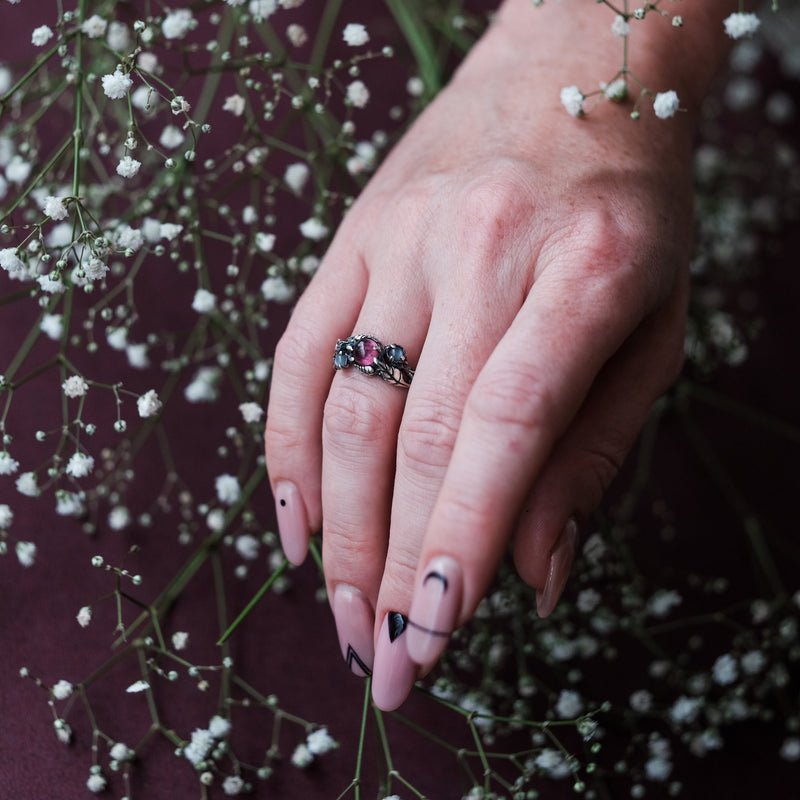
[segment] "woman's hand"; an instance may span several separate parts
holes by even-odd
[[[564,586],[576,544],[576,523],[595,507],[633,442],[653,401],[674,379],[682,361],[691,218],[691,188],[688,169],[692,123],[688,116],[662,122],[647,113],[636,123],[610,102],[597,107],[584,121],[570,118],[557,102],[560,86],[597,77],[597,63],[619,57],[614,38],[565,59],[552,55],[575,34],[571,11],[511,0],[448,87],[424,113],[383,164],[348,214],[277,347],[267,424],[267,459],[285,552],[294,564],[304,560],[310,532],[322,528],[325,575],[343,655],[356,674],[374,672],[373,698],[386,710],[401,704],[417,676],[435,664],[454,628],[468,620],[486,591],[510,539],[520,576],[536,589],[539,614],[548,615]],[[408,390],[347,370],[332,372],[335,341],[360,333],[403,346],[416,373]]]

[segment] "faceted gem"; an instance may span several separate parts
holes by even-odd
[[[342,369],[347,367],[349,362],[348,355],[345,351],[340,351],[335,354],[334,361],[334,369]]]
[[[356,365],[366,367],[374,364],[380,352],[380,344],[372,338],[366,337],[357,342],[354,349],[354,361]]]

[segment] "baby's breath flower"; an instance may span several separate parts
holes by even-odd
[[[714,681],[721,685],[728,685],[736,681],[739,676],[737,662],[735,658],[729,654],[725,654],[717,658],[712,668],[712,673]]]
[[[18,477],[16,483],[17,491],[26,496],[35,497],[39,495],[39,488],[37,484],[37,479],[35,473],[31,472],[25,472]]]
[[[162,23],[162,32],[166,39],[178,39],[183,38],[194,23],[194,19],[191,10],[187,9],[178,9],[166,15]]]
[[[785,739],[780,748],[780,755],[784,760],[792,762],[800,761],[800,737],[790,737]]]
[[[287,37],[292,45],[295,47],[302,47],[308,40],[308,36],[307,32],[303,26],[295,23],[288,25],[286,32]]]
[[[570,690],[562,690],[556,703],[555,710],[558,716],[563,719],[570,719],[578,717],[583,711],[583,702],[580,696],[577,692]]]
[[[646,713],[652,708],[653,698],[651,693],[646,690],[637,690],[631,694],[629,701],[631,708],[635,711],[642,713]]]
[[[131,515],[129,510],[123,506],[116,506],[109,511],[108,520],[109,527],[113,530],[123,530],[131,524]]]
[[[364,108],[368,103],[370,96],[369,90],[362,80],[354,80],[348,86],[346,96],[349,103],[357,108]]]
[[[98,793],[105,790],[107,783],[105,777],[100,773],[92,773],[87,781],[87,788],[94,793]]]
[[[700,701],[695,698],[689,698],[682,694],[673,704],[669,711],[669,715],[673,722],[680,724],[689,724],[695,720],[699,711]]]
[[[65,395],[69,398],[74,398],[84,396],[87,392],[89,387],[88,384],[82,376],[78,375],[73,375],[66,379],[62,384],[62,389]]]
[[[561,752],[552,748],[545,748],[538,754],[534,760],[535,767],[551,778],[558,779],[566,777],[570,772],[570,767],[567,761]]]
[[[66,218],[68,214],[68,210],[64,202],[64,197],[47,196],[42,206],[43,213],[53,220],[61,220]]]
[[[287,167],[284,174],[284,180],[290,190],[296,194],[301,193],[310,175],[310,170],[307,164],[300,162],[296,162]]]
[[[277,4],[276,0],[250,0],[248,8],[250,13],[258,20],[265,20],[275,12],[277,8]]]
[[[73,693],[73,685],[68,681],[61,679],[53,686],[52,691],[54,697],[58,700],[62,700],[67,698]]]
[[[184,395],[189,402],[214,402],[219,396],[218,386],[221,376],[221,371],[219,367],[211,366],[199,368],[192,381],[185,389]]]
[[[113,73],[102,76],[102,85],[104,93],[111,99],[122,99],[127,96],[133,84],[132,79],[118,68]]]
[[[652,595],[647,604],[647,609],[650,614],[657,617],[664,617],[668,615],[672,608],[678,605],[683,601],[678,591],[659,589]]]
[[[189,635],[187,632],[179,631],[173,634],[171,639],[173,647],[177,652],[185,649],[188,643]]]
[[[239,776],[227,776],[222,783],[222,788],[224,793],[229,796],[235,796],[240,794],[244,787],[244,780]],[[226,1],[231,2],[231,0]]]
[[[161,132],[159,139],[159,144],[166,149],[175,149],[183,143],[185,138],[184,134],[179,128],[171,124],[167,124]]]
[[[239,405],[239,409],[245,422],[250,423],[258,423],[264,412],[260,405],[254,402],[247,402]]]
[[[328,227],[316,217],[312,217],[299,225],[300,230],[304,237],[316,241],[323,239],[328,235],[329,231]]]
[[[87,606],[82,606],[76,616],[78,624],[83,628],[85,628],[90,624],[92,616],[92,612],[91,607]]]
[[[195,294],[192,303],[192,309],[198,313],[205,314],[209,313],[215,308],[217,299],[213,293],[203,288],[199,288]]]
[[[126,688],[126,693],[139,693],[149,689],[150,685],[146,680],[138,680]]]
[[[52,38],[54,34],[51,28],[47,25],[43,25],[33,29],[31,41],[33,45],[39,47],[43,46]]]
[[[579,90],[577,86],[569,86],[561,89],[560,98],[562,104],[569,114],[575,117],[582,116],[584,112],[583,105],[585,98],[584,94]]]
[[[30,567],[34,564],[37,551],[37,547],[35,543],[27,541],[18,541],[16,544],[15,550],[19,563],[25,567]]]
[[[235,548],[238,554],[245,560],[254,560],[259,556],[260,542],[256,537],[250,534],[244,534],[237,537],[235,543]]]
[[[216,715],[210,719],[208,729],[212,736],[218,739],[224,738],[228,736],[232,727],[229,720],[219,715]]]
[[[327,728],[323,727],[314,731],[307,736],[306,742],[309,752],[314,756],[322,755],[337,748],[338,744],[328,732]]]
[[[81,27],[81,31],[90,38],[98,38],[106,34],[107,26],[107,21],[103,18],[96,14],[94,14],[83,22]]]
[[[0,266],[13,276],[16,273],[24,273],[25,269],[25,263],[18,257],[16,248],[5,248],[0,251]]]
[[[760,25],[760,20],[757,15],[753,13],[735,12],[728,16],[724,21],[724,26],[726,34],[733,39],[738,39],[743,37],[750,36],[756,32]]]
[[[614,36],[621,37],[629,35],[630,31],[630,25],[623,15],[617,15],[612,24],[611,29]]]
[[[220,502],[226,505],[232,505],[237,502],[241,494],[241,488],[238,480],[235,476],[228,474],[219,475],[215,480],[215,486],[218,498]]]
[[[67,474],[77,478],[85,477],[92,472],[94,465],[94,458],[81,452],[76,452],[70,459],[65,470]]]
[[[0,452],[0,475],[9,475],[13,474],[18,470],[19,462],[11,457],[11,455],[6,451]]]
[[[6,177],[11,183],[20,184],[24,183],[28,178],[32,169],[32,164],[24,159],[19,155],[15,155],[10,161],[6,167]]]
[[[287,283],[283,278],[277,276],[265,279],[261,286],[261,292],[265,300],[283,303],[289,302],[293,299],[295,291],[293,286]]]
[[[112,759],[118,762],[130,761],[134,756],[135,752],[122,742],[117,742],[110,749],[109,754]]]
[[[245,98],[238,94],[227,96],[223,105],[223,110],[231,113],[235,116],[242,116],[246,107],[246,102]]]
[[[60,294],[65,292],[67,287],[64,284],[60,277],[56,277],[49,275],[40,275],[37,279],[38,284],[43,291],[50,294]]]
[[[291,759],[292,764],[302,769],[306,768],[314,761],[314,757],[305,742],[298,744],[293,753]]]
[[[343,40],[350,46],[356,47],[366,44],[370,38],[368,33],[364,25],[359,23],[348,23],[343,30]]]
[[[100,259],[96,257],[93,257],[83,267],[85,276],[88,280],[93,281],[102,279],[109,270],[109,267]]]
[[[130,47],[131,41],[130,28],[125,24],[118,21],[112,21],[109,25],[107,37],[107,42],[110,48],[119,52],[125,51]]]
[[[13,513],[8,504],[0,504],[0,530],[6,530],[10,527],[13,520]]]
[[[653,109],[656,116],[661,119],[667,119],[672,117],[679,108],[679,99],[677,94],[673,89],[669,91],[657,94],[653,104]]]
[[[257,232],[255,236],[255,243],[257,248],[262,252],[270,252],[273,250],[276,238],[275,233]]]
[[[145,418],[156,415],[163,405],[155,390],[151,389],[137,399],[137,407],[140,417]]]
[[[135,176],[139,171],[142,165],[141,162],[126,154],[119,162],[116,167],[117,174],[124,178],[130,178]]]
[[[187,760],[196,765],[205,758],[214,746],[214,738],[209,730],[205,729],[195,729],[192,733],[190,742],[184,750],[184,755]]]

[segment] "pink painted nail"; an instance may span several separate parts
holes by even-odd
[[[397,612],[389,612],[384,618],[375,651],[372,691],[373,702],[383,711],[393,711],[402,704],[410,692],[417,675],[417,666],[409,656],[406,647],[407,618]]]
[[[276,513],[281,542],[285,555],[292,564],[300,565],[306,557],[310,534],[305,508],[297,487],[291,481],[280,481],[275,488]]]
[[[562,593],[568,579],[577,546],[578,534],[577,524],[574,518],[570,517],[551,551],[549,569],[545,585],[542,590],[536,593],[537,612],[540,618],[544,618],[550,615],[554,609]]]
[[[417,663],[423,665],[433,664],[442,653],[456,624],[461,605],[463,586],[462,571],[457,562],[448,556],[437,556],[430,561],[415,592],[409,614],[407,646],[410,657]]]
[[[355,675],[362,677],[371,675],[374,659],[374,645],[373,641],[374,617],[372,607],[359,590],[346,584],[339,584],[334,591],[332,607],[342,654],[348,666]]]

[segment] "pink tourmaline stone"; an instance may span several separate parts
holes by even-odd
[[[380,351],[379,344],[374,339],[366,338],[359,341],[356,345],[354,353],[354,363],[360,366],[372,366],[374,363]]]

